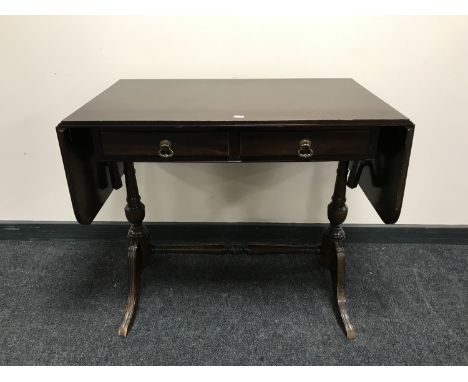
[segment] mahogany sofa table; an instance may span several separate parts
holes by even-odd
[[[129,294],[123,322],[119,329],[119,335],[126,336],[135,314],[138,301],[142,260],[151,253],[150,237],[144,225],[145,207],[140,200],[134,166],[134,162],[289,162],[338,161],[336,183],[328,210],[329,227],[324,232],[321,245],[321,264],[330,270],[337,318],[349,340],[357,336],[347,313],[344,285],[345,269],[344,232],[341,226],[347,215],[346,188],[360,186],[385,224],[396,223],[401,209],[414,129],[414,123],[351,79],[190,79],[168,80],[120,80],[62,121],[56,128],[73,208],[77,221],[82,224],[91,223],[113,190],[122,187],[121,177],[124,173],[127,193],[126,217],[131,224],[128,234],[128,256]]]

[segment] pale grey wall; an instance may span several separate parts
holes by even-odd
[[[61,119],[120,78],[325,77],[352,77],[416,122],[416,130],[405,201],[400,223],[437,224],[468,224],[468,208],[463,199],[468,195],[468,181],[466,165],[468,90],[468,17],[259,18],[107,17],[0,17],[0,157],[2,164],[0,195],[0,220],[74,220],[54,129]],[[155,221],[245,221],[326,222],[326,209],[333,187],[334,163],[318,164],[245,164],[137,165],[142,195],[147,206],[147,219]],[[360,190],[349,191],[349,223],[378,223],[379,219]],[[98,220],[123,220],[124,192],[120,190],[114,194],[98,216]]]

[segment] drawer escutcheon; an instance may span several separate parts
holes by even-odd
[[[297,153],[300,158],[308,158],[312,157],[314,153],[311,147],[312,143],[311,143],[310,139],[302,139],[299,143]]]
[[[171,141],[167,139],[164,139],[160,141],[160,147],[158,151],[159,158],[160,157],[166,159],[174,156],[174,152],[172,149],[172,145]]]

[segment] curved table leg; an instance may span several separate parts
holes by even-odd
[[[123,321],[119,328],[118,332],[119,336],[126,337],[129,329],[133,321],[138,303],[140,286],[141,268],[141,249],[139,243],[134,240],[129,240],[128,251],[128,272],[129,288],[126,308],[125,309],[125,313]]]
[[[332,282],[334,308],[337,318],[348,340],[352,340],[356,338],[356,332],[350,320],[346,303],[345,286],[345,250],[341,241],[329,241],[325,238],[322,248],[321,264],[329,269],[331,274]]]
[[[135,171],[133,163],[127,162],[124,166],[125,180],[127,192],[127,204],[125,208],[125,213],[128,220],[131,224],[128,234],[128,268],[129,290],[124,318],[118,332],[120,336],[126,337],[136,314],[139,296],[140,280],[143,262],[151,253],[151,245],[148,230],[142,224],[145,214],[145,207],[141,200],[138,190]]]
[[[328,207],[328,217],[330,221],[330,225],[325,232],[323,236],[320,261],[322,265],[328,268],[331,272],[333,291],[334,307],[338,320],[348,339],[351,340],[356,338],[356,332],[350,320],[346,304],[345,287],[345,252],[343,244],[345,233],[341,226],[347,215],[347,210],[345,194],[348,169],[348,162],[340,162],[338,166],[335,188],[332,200]]]

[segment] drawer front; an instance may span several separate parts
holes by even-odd
[[[227,133],[174,133],[138,131],[131,132],[119,131],[103,131],[101,134],[101,140],[102,152],[104,159],[126,159],[150,161],[194,161],[227,160],[229,156],[229,141]]]
[[[256,133],[243,133],[241,136],[241,148],[240,153],[241,159],[252,160],[263,160],[274,159],[288,161],[333,160],[360,159],[368,158],[371,154],[373,145],[371,138],[372,134],[370,129],[345,130],[328,130],[309,130],[301,132],[277,132],[273,134],[264,133],[260,132]]]

